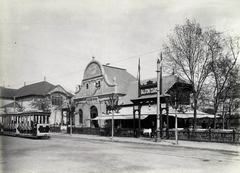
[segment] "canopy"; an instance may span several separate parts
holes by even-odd
[[[98,116],[95,118],[91,120],[108,120],[114,118],[116,120],[127,120],[135,118],[132,116],[134,115],[115,115],[115,113],[113,118],[112,115],[113,114],[104,114],[106,115],[102,114],[101,116]],[[141,115],[141,119],[145,119],[147,116],[148,115]],[[134,117],[137,119],[138,119],[138,116]]]
[[[180,118],[194,118],[194,110],[190,109],[191,110],[186,110],[184,113],[180,112],[177,111],[177,117]],[[214,115],[212,114],[205,113],[198,110],[197,111],[197,117],[195,118],[214,118]],[[169,107],[169,116],[175,116],[175,110],[171,107]],[[217,116],[215,117],[220,117],[218,116]]]
[[[120,109],[118,113],[114,113],[114,119],[133,119],[133,107],[122,107],[124,108]],[[157,113],[157,106],[155,105],[148,106],[144,105],[141,108],[141,119],[145,119],[146,118],[150,115],[156,115]],[[177,117],[180,118],[194,118],[194,111],[190,108],[186,110],[185,111],[184,113],[180,112],[177,111]],[[102,113],[102,114],[92,119],[93,120],[103,120],[112,119],[112,114],[108,114]],[[202,112],[198,110],[197,111],[197,118],[214,118],[214,115]],[[169,116],[175,116],[175,110],[171,107],[169,107]],[[138,112],[136,112],[135,117],[135,119],[138,119]],[[217,117],[219,117],[218,115]]]
[[[121,120],[119,119],[125,120],[130,119],[134,119],[133,112],[133,107],[124,107],[120,109],[118,113],[114,113],[114,119],[118,120],[117,119]],[[112,119],[112,115],[111,113],[109,114],[102,113],[102,114],[92,119],[93,120],[105,120]],[[141,113],[141,119],[143,119],[147,118],[148,115],[144,114]],[[136,119],[138,119],[138,113],[136,113],[135,118]]]

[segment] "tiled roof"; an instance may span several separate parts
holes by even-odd
[[[189,84],[188,82],[181,79],[175,75],[172,75],[168,76],[164,76],[162,79],[162,93],[166,95],[168,91],[174,84],[178,82],[178,83],[182,83]],[[119,101],[124,102],[124,104],[132,104],[132,102],[130,100],[138,98],[138,82],[136,81],[133,82],[132,81],[128,87],[126,96],[121,100]],[[149,81],[153,81],[151,82],[155,83],[157,82],[157,78],[151,78],[153,79],[149,79],[141,80],[141,85],[145,84]],[[157,97],[157,94],[156,94],[149,95],[145,95],[139,98],[145,98],[152,96],[150,97],[154,97],[153,96]]]
[[[114,67],[103,65],[104,70],[107,75],[107,77],[109,81],[113,81],[113,77],[115,77],[116,78],[117,88],[118,93],[122,93],[125,94],[127,93],[127,89],[129,85],[130,82],[137,81],[137,79],[132,75],[125,70],[127,69],[125,69]]]
[[[178,83],[191,84],[187,81],[186,81],[175,75],[171,75],[167,76],[163,76],[162,81],[162,90],[163,94],[167,93],[167,92],[174,84],[178,82]],[[149,80],[152,81],[154,82],[152,83],[157,83],[157,78],[151,78],[153,79],[149,79],[141,80],[141,85],[142,85],[146,84]]]
[[[24,86],[21,88],[17,90],[16,97],[17,98],[28,96],[34,95],[43,96],[44,96],[53,89],[55,88],[55,86],[51,84],[46,81],[41,81],[43,82],[36,83],[29,85]]]
[[[2,87],[0,85],[0,98],[9,98],[14,99],[14,95],[16,94],[17,90],[18,89],[14,89]]]

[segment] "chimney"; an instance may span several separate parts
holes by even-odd
[[[46,81],[46,77],[44,75],[44,81]]]
[[[26,82],[24,82],[24,86],[26,86]]]

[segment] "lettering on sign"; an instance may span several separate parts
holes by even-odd
[[[145,95],[158,93],[157,92],[157,87],[153,87],[155,88],[149,88],[141,89],[141,95]]]
[[[89,97],[91,98],[86,98],[87,103],[88,102],[97,103],[98,101],[98,97]]]

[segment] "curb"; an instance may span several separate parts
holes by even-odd
[[[169,146],[168,144],[154,143],[153,141],[151,142],[132,141],[125,140],[121,140],[115,139],[111,140],[110,138],[108,139],[91,138],[80,136],[67,136],[63,134],[64,135],[53,134],[52,136],[69,137],[69,138],[73,137],[74,138],[78,138],[92,140],[98,141],[111,142],[128,143],[141,144],[152,145],[156,146],[171,147],[175,147],[189,149],[211,151],[219,151],[223,152],[232,153],[240,155],[240,151],[226,150],[222,149],[206,148],[195,147],[187,146],[176,145],[173,143],[172,142]]]

